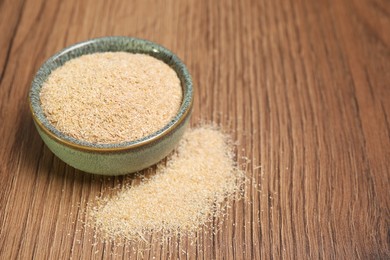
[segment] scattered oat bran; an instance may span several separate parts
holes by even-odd
[[[245,175],[237,166],[234,159],[233,146],[228,136],[212,126],[203,126],[193,129],[187,130],[177,149],[168,159],[166,164],[162,162],[158,164],[155,175],[142,181],[139,185],[125,187],[114,196],[110,198],[100,197],[90,206],[87,219],[87,225],[94,228],[101,238],[111,240],[119,239],[145,241],[145,237],[152,232],[158,232],[165,235],[191,235],[208,223],[221,212],[223,203],[228,198],[237,193],[245,182]]]
[[[43,85],[40,95],[43,112],[51,124],[60,131],[77,139],[95,143],[116,143],[135,140],[153,133],[165,126],[176,114],[181,104],[182,98],[182,91],[180,81],[175,71],[162,61],[144,54],[136,54],[121,52],[106,52],[86,55],[70,60],[60,67],[54,70]]]

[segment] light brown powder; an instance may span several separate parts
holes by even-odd
[[[119,239],[134,240],[141,240],[151,232],[157,232],[166,236],[181,234],[185,235],[192,234],[208,223],[221,212],[222,207],[224,201],[239,190],[245,180],[243,172],[239,170],[234,159],[231,142],[228,137],[219,130],[210,126],[205,126],[188,130],[176,150],[171,156],[166,163],[158,163],[155,175],[143,181],[137,186],[128,186],[119,191],[117,195],[111,198],[103,197],[98,198],[91,207],[88,213],[88,225],[93,227],[103,238],[111,240]]]
[[[60,131],[77,139],[97,143],[116,143],[135,140],[153,133],[164,127],[177,113],[182,101],[182,91],[179,79],[175,71],[162,61],[147,55],[121,52],[107,52],[85,55],[71,60],[52,72],[43,86],[40,95],[41,102],[44,113],[51,124]]]

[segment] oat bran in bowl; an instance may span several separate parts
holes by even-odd
[[[62,50],[47,60],[38,71],[32,83],[29,95],[29,102],[35,125],[41,137],[52,152],[69,165],[86,172],[105,175],[117,175],[135,172],[153,165],[169,154],[175,147],[181,138],[188,123],[191,112],[193,99],[192,81],[187,69],[177,56],[162,46],[145,40],[127,37],[103,37],[76,44]]]

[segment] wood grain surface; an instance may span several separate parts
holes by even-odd
[[[0,259],[176,259],[293,259],[390,259],[390,2],[385,0],[273,0],[212,1],[202,0],[174,1],[30,0],[0,0],[0,184]],[[82,223],[84,206],[103,191],[125,181],[125,177],[107,178],[86,174],[68,166],[53,155],[43,143],[34,127],[27,103],[27,95],[33,76],[45,59],[66,46],[87,39],[108,35],[134,36],[154,41],[172,50],[186,63],[193,77],[196,90],[192,124],[207,121],[217,122],[238,141],[237,156],[248,156],[252,161],[247,167],[247,175],[258,184],[259,191],[252,184],[245,187],[245,199],[234,202],[227,216],[214,220],[215,232],[198,232],[196,243],[171,241],[164,243],[152,243],[150,250],[142,250],[144,245],[133,243],[119,246],[108,243],[97,243]]]

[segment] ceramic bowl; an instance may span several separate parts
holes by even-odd
[[[191,77],[185,66],[179,58],[164,47],[146,40],[127,37],[103,37],[79,43],[64,49],[47,60],[38,71],[33,80],[29,95],[29,102],[34,122],[39,133],[45,143],[53,153],[66,163],[80,170],[91,173],[105,175],[120,175],[135,172],[148,167],[158,162],[165,157],[175,148],[182,136],[188,123],[191,112],[193,99],[193,91]],[[68,60],[87,54],[102,52],[119,52],[124,52],[148,54],[168,64],[177,74],[181,82],[183,93],[183,98],[181,106],[177,114],[165,127],[150,135],[137,140],[115,144],[99,144],[78,140],[59,131],[48,121],[42,110],[39,95],[43,84],[52,71],[61,66]]]

